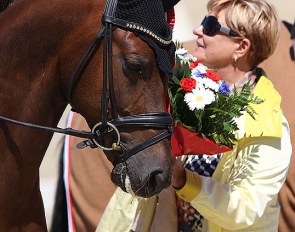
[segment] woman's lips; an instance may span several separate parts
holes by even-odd
[[[204,48],[204,47],[201,43],[197,42],[197,47],[201,47]]]

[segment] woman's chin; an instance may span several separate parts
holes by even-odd
[[[205,56],[204,55],[204,49],[203,49],[200,47],[198,47],[195,51],[194,55],[197,59],[198,60],[201,62],[203,62]]]

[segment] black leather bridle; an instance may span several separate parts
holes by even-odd
[[[173,132],[171,113],[165,112],[157,112],[119,117],[116,109],[114,88],[112,70],[112,32],[114,28],[118,27],[125,30],[138,32],[146,35],[152,38],[158,43],[163,46],[169,45],[172,41],[172,30],[168,38],[163,38],[152,31],[137,23],[125,21],[121,19],[115,18],[115,11],[118,0],[107,0],[102,19],[101,29],[86,50],[69,82],[67,94],[69,103],[73,106],[72,101],[73,92],[89,61],[97,50],[98,43],[104,38],[103,63],[103,86],[101,107],[102,111],[102,116],[101,121],[94,126],[91,132],[80,131],[69,128],[62,129],[57,127],[56,128],[46,127],[34,124],[23,122],[0,116],[0,120],[23,126],[45,130],[58,133],[66,134],[88,139],[77,145],[78,148],[83,148],[87,146],[93,147],[98,147],[108,151],[119,151],[120,155],[116,161],[118,163],[126,161],[130,157],[146,148],[151,146],[171,136]],[[121,146],[119,129],[129,127],[151,128],[164,131],[139,145],[125,151]],[[117,138],[111,147],[106,147],[102,145],[103,137],[107,134],[115,131]],[[111,106],[112,119],[108,121],[108,105],[109,101]]]

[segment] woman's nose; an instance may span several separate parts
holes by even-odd
[[[203,36],[203,30],[202,32],[203,26],[201,25],[193,29],[193,34],[197,35],[198,36]]]

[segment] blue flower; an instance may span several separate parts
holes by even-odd
[[[231,90],[230,91],[228,84],[227,86],[226,82],[222,82],[222,83],[219,88],[219,92],[223,94],[230,94]]]
[[[193,76],[201,78],[205,78],[206,76],[198,70],[197,69],[193,69],[195,70],[192,70],[192,74]]]

